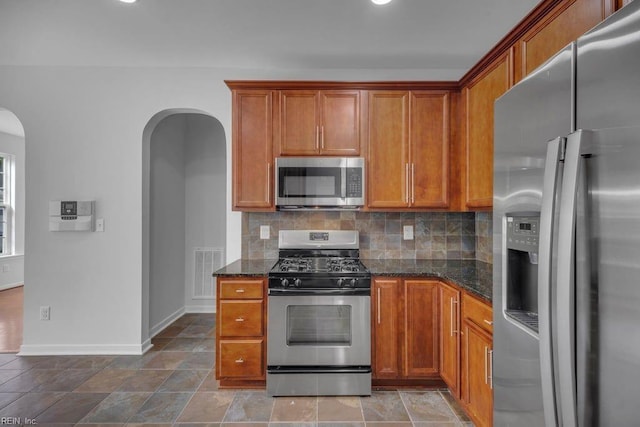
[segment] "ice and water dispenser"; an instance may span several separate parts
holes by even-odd
[[[504,292],[504,310],[508,319],[523,327],[534,332],[538,333],[538,258],[539,236],[539,213],[521,213],[519,214],[507,214],[506,219],[507,228],[506,233],[506,280]]]

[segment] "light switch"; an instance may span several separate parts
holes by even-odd
[[[260,228],[260,239],[269,239],[270,237],[270,226],[266,225],[261,225]]]
[[[404,225],[403,228],[403,239],[406,240],[413,240],[414,238],[414,230],[412,225]]]

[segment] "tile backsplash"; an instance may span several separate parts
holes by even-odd
[[[357,229],[360,233],[360,250],[362,258],[429,259],[476,259],[477,255],[476,230],[477,226],[484,227],[491,222],[483,216],[480,221],[477,214],[472,212],[459,213],[419,212],[356,212],[344,211],[290,212],[279,211],[260,213],[246,212],[242,213],[242,257],[248,259],[277,258],[278,252],[278,231],[288,229]],[[414,229],[414,240],[403,240],[403,225],[412,225]],[[260,228],[263,224],[270,227],[270,239],[260,239]],[[484,245],[489,245],[488,254],[492,254],[486,235],[482,241]],[[487,255],[483,245],[483,255],[485,262]],[[485,229],[484,233],[490,237],[491,233]]]
[[[492,246],[493,236],[492,237],[493,220],[491,212],[479,212],[475,214],[476,221],[475,225],[476,233],[476,259],[489,263],[492,263],[493,259],[493,250]]]

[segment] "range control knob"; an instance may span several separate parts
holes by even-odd
[[[353,278],[351,279],[350,280],[348,286],[353,288],[355,287],[358,280],[357,278]]]
[[[295,287],[299,287],[300,286],[302,282],[301,279],[297,278],[294,281],[294,285]]]
[[[344,287],[345,285],[345,279],[341,278],[340,277],[337,281],[337,286],[340,287]]]
[[[289,280],[286,278],[282,278],[281,281],[281,286],[285,288],[287,288],[289,285]]]

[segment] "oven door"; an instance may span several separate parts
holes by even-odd
[[[356,295],[278,295],[269,295],[268,302],[268,319],[267,362],[268,366],[369,366],[371,362],[370,319],[370,296]]]

